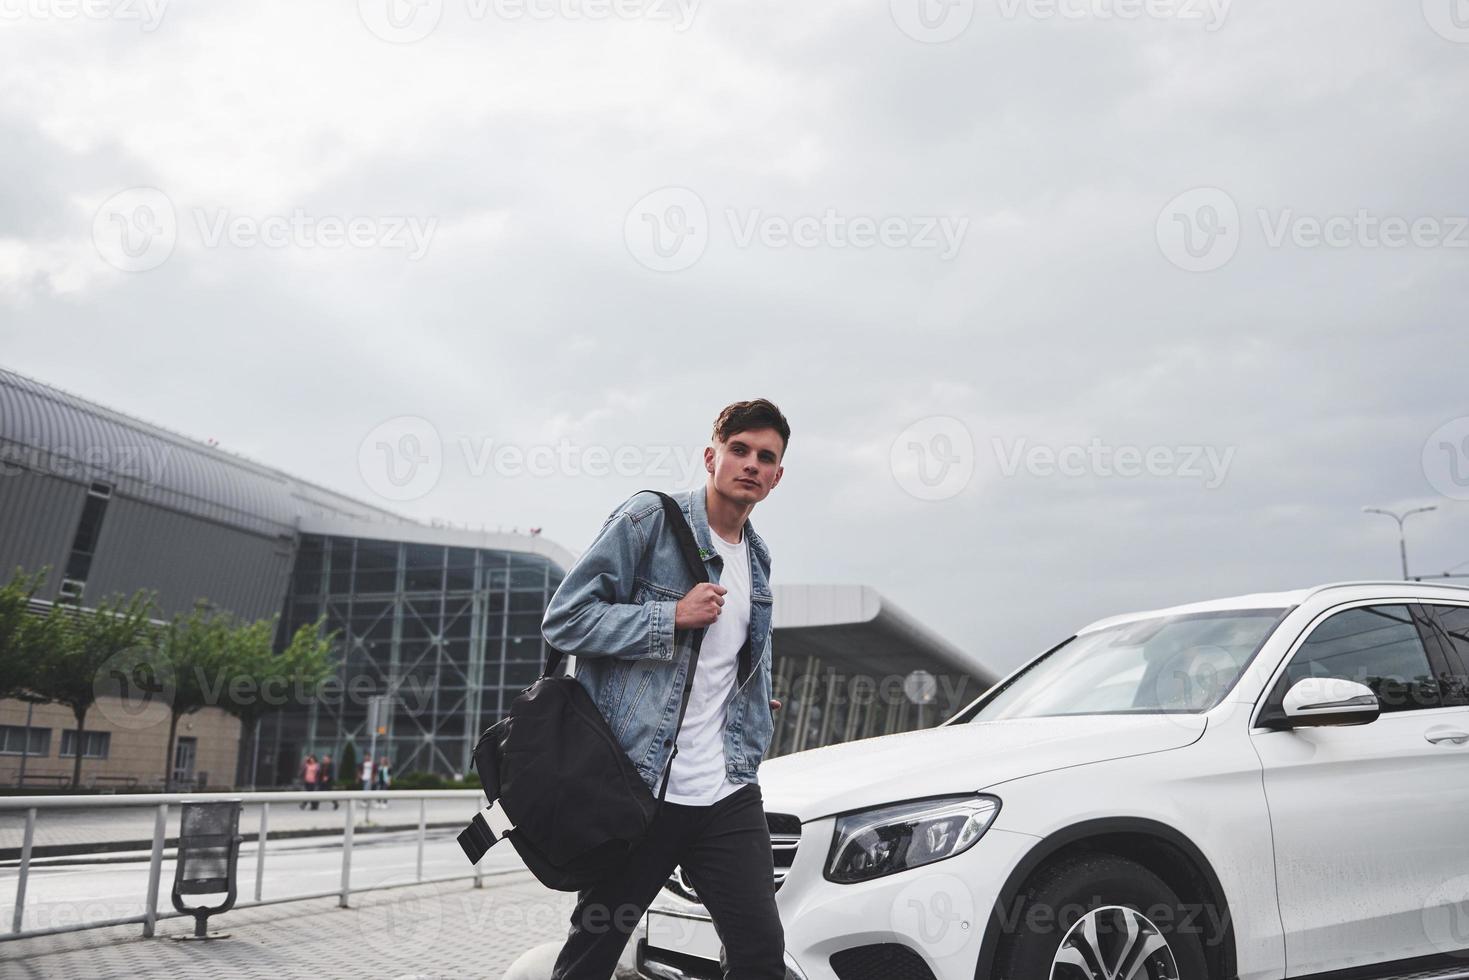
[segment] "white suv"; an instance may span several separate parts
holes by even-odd
[[[1098,621],[1020,668],[938,728],[836,745],[771,760],[759,772],[775,853],[777,901],[785,928],[788,976],[812,980],[1271,980],[1349,971],[1342,978],[1469,975],[1469,589],[1414,583],[1353,583],[1199,603]],[[636,947],[638,969],[649,978],[719,977],[720,942],[696,896],[676,874],[650,910]]]

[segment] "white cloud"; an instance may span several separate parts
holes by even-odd
[[[1273,248],[1247,222],[1235,258],[1214,273],[1188,273],[1170,264],[1153,236],[1161,207],[1190,187],[1223,187],[1249,222],[1259,207],[1311,213],[1469,214],[1461,170],[1469,135],[1456,116],[1469,86],[1464,49],[1433,33],[1413,3],[1352,11],[1331,0],[1231,4],[1227,22],[1212,34],[1177,22],[1097,23],[1006,18],[983,4],[960,37],[930,46],[902,34],[885,5],[698,4],[685,31],[662,22],[476,19],[468,2],[447,2],[440,27],[416,44],[386,44],[365,28],[353,3],[216,2],[168,8],[159,27],[23,18],[0,31],[0,131],[19,149],[0,158],[0,339],[6,364],[119,408],[240,447],[302,476],[360,494],[356,442],[385,417],[420,414],[443,431],[527,443],[701,447],[720,406],[758,393],[779,401],[794,425],[786,481],[756,514],[782,580],[865,581],[1003,667],[1094,616],[1201,596],[1392,571],[1393,546],[1360,517],[1360,505],[1432,495],[1419,463],[1424,438],[1463,409],[1463,255]],[[504,479],[449,473],[417,512],[492,526],[544,526],[546,536],[580,548],[618,498],[661,477]],[[1210,491],[1180,480],[1002,477],[990,450],[993,439],[1048,445],[1236,446],[1227,481]],[[193,216],[198,209],[259,220],[271,215],[411,216],[436,222],[431,247],[415,260],[391,249],[204,247]],[[962,216],[969,231],[952,260],[916,249],[742,246],[722,222],[728,210],[780,219]],[[106,264],[90,236],[97,205],[128,187],[159,187],[179,210],[179,243],[159,268],[126,274]],[[971,486],[943,502],[915,500],[888,471],[891,442],[908,424],[931,415],[963,419],[979,453]],[[656,273],[637,263],[622,238],[629,207],[662,186],[693,189],[710,214],[707,250],[682,273]],[[1412,544],[1423,567],[1446,568],[1469,558],[1464,508],[1447,503]]]

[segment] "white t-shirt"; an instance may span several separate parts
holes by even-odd
[[[726,706],[736,686],[738,671],[738,652],[748,638],[750,622],[750,560],[747,540],[742,531],[739,544],[731,544],[711,529],[711,541],[723,560],[719,584],[727,589],[718,619],[707,629],[703,639],[685,716],[677,738],[678,752],[672,763],[665,799],[682,805],[711,805],[744,785],[729,780],[725,768],[724,735]]]

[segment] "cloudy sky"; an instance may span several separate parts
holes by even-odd
[[[0,364],[410,516],[529,528],[578,551],[621,497],[639,488],[690,486],[714,416],[728,401],[765,395],[783,407],[794,429],[783,483],[754,513],[780,581],[866,583],[1001,669],[1099,616],[1212,596],[1398,573],[1395,524],[1360,508],[1438,506],[1407,525],[1414,572],[1469,571],[1469,181],[1469,10],[1458,0],[879,0],[817,4],[675,0],[174,0],[2,0],[0,21]],[[381,446],[406,453],[389,473]]]

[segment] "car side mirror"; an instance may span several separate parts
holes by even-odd
[[[1283,699],[1284,727],[1305,727],[1366,724],[1376,720],[1382,710],[1378,696],[1367,685],[1340,678],[1304,678],[1292,685]]]

